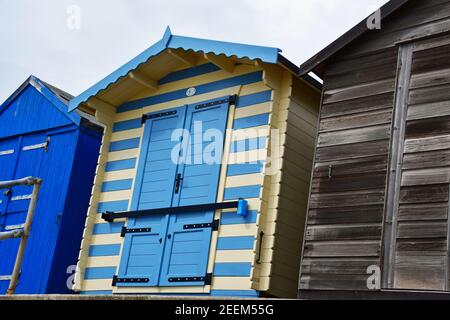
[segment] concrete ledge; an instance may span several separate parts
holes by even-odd
[[[277,300],[275,299],[242,298],[226,297],[216,297],[194,296],[161,296],[139,295],[16,295],[12,296],[0,295],[0,301],[6,301],[34,300],[59,301],[82,300],[117,301],[160,301],[164,300],[169,301],[186,300],[202,300],[206,301],[211,300],[238,300],[242,301],[249,300],[247,301],[266,300]]]

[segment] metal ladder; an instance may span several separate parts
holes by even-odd
[[[33,190],[30,201],[25,223],[22,228],[5,232],[0,232],[0,241],[15,238],[21,238],[21,241],[18,250],[12,274],[11,276],[1,276],[2,280],[9,280],[10,282],[7,292],[7,295],[14,295],[18,282],[20,271],[22,266],[23,258],[25,250],[31,229],[36,207],[39,190],[43,179],[31,177],[27,177],[19,180],[7,181],[0,182],[0,189],[11,188],[17,186],[33,186]],[[0,256],[1,258],[1,251]]]

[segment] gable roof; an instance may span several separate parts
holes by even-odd
[[[327,60],[339,51],[363,35],[370,30],[367,25],[367,17],[358,24],[343,35],[300,66],[299,75],[302,76],[312,71],[313,72],[320,76],[322,72],[321,67]],[[391,0],[380,8],[381,12],[381,19],[382,21],[390,16],[411,0]]]
[[[4,103],[0,105],[0,114],[26,89],[29,85],[33,87],[49,101],[63,114],[75,124],[80,125],[82,117],[77,113],[68,113],[68,104],[70,100],[73,96],[64,91],[49,84],[32,75],[10,96],[10,97],[6,99]]]
[[[281,63],[295,74],[298,75],[298,68],[279,54],[281,50],[277,48],[218,41],[173,35],[168,26],[162,38],[162,39],[121,67],[70,101],[69,106],[69,111],[72,111],[80,105],[118,81],[140,66],[167,49],[175,50],[180,49],[197,53],[212,54],[219,56],[222,55],[231,58],[254,60],[259,60],[266,63],[273,64]],[[319,88],[321,84],[308,76],[304,78],[314,86]]]

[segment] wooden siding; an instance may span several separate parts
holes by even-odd
[[[405,71],[405,61],[399,48],[407,48],[406,42],[450,31],[450,0],[412,0],[383,22],[382,29],[369,32],[342,50],[328,61],[326,66],[318,142],[315,159],[301,272],[300,290],[367,290],[367,267],[374,265],[382,267],[386,258],[386,273],[392,272],[392,282],[384,276],[384,288],[440,290],[448,289],[448,191],[450,181],[448,151],[449,135],[449,49],[450,39],[448,35],[415,43],[412,55],[411,77]],[[405,98],[408,109],[403,118],[397,110],[401,104],[401,91],[406,83],[410,89]],[[397,168],[395,148],[401,148],[399,162],[402,171],[397,186],[395,177]],[[405,134],[391,131],[394,126],[399,132],[404,121]],[[393,250],[389,258],[389,246],[393,241]],[[393,226],[389,227],[392,214]],[[397,61],[400,56],[403,64]]]

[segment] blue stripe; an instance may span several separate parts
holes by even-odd
[[[249,95],[239,97],[237,103],[236,108],[241,108],[254,105],[271,101],[272,97],[272,92],[273,91],[269,90]]]
[[[237,164],[229,165],[228,167],[227,176],[236,176],[248,174],[261,173],[263,168],[263,163],[261,162],[257,162],[259,163],[251,163]]]
[[[172,82],[178,81],[194,77],[213,72],[221,70],[220,68],[215,65],[211,63],[207,63],[202,65],[191,68],[185,69],[179,71],[173,72],[158,81],[159,85],[166,84]]]
[[[83,291],[78,294],[82,295],[111,295],[113,294],[112,291],[105,290],[103,291]]]
[[[104,182],[102,185],[102,192],[109,192],[125,190],[130,190],[132,187],[133,179],[127,179],[123,180],[120,180]]]
[[[218,239],[217,250],[250,250],[254,248],[254,246],[255,238],[250,236],[244,236],[242,237],[222,237]]]
[[[252,264],[250,263],[216,263],[214,267],[214,271],[213,272],[214,276],[233,277],[247,277],[251,275]]]
[[[85,271],[84,279],[87,280],[108,279],[112,279],[116,272],[116,267],[96,267],[94,268],[86,268]]]
[[[109,150],[111,152],[122,151],[124,150],[135,149],[139,147],[140,139],[141,138],[135,138],[131,139],[123,140],[119,141],[111,142]]]
[[[266,114],[262,114],[243,118],[237,119],[234,122],[234,124],[233,129],[237,130],[266,125],[269,123],[269,113],[264,113]]]
[[[258,211],[254,210],[252,211],[248,211],[247,215],[245,216],[237,215],[237,213],[235,212],[226,212],[222,213],[221,218],[221,225],[230,225],[249,224],[256,223],[258,214]]]
[[[105,172],[109,172],[123,170],[130,169],[134,169],[136,165],[136,158],[131,159],[119,160],[117,161],[107,162],[105,168]]]
[[[112,245],[91,245],[89,249],[89,257],[114,256],[118,256],[120,253],[121,245],[119,244],[114,244]]]
[[[234,77],[201,85],[195,87],[196,91],[196,95],[199,95],[232,87],[239,85],[245,85],[262,81],[263,79],[263,72],[261,71],[256,72]],[[128,102],[124,104],[117,109],[118,113],[139,109],[143,107],[167,102],[184,98],[186,98],[186,91],[190,88],[185,88],[183,89],[163,94],[146,98]]]
[[[124,201],[120,201],[102,202],[98,203],[98,207],[97,211],[98,213],[113,212],[120,212],[127,211],[128,209],[128,201],[126,200],[122,200]]]
[[[116,234],[121,233],[122,228],[124,225],[123,221],[119,223],[103,223],[95,224],[93,230],[93,235],[95,235]]]
[[[115,123],[113,126],[113,132],[118,132],[123,131],[140,128],[142,125],[142,118],[136,118],[138,119],[133,119],[125,121]]]
[[[226,297],[246,297],[250,298],[251,297],[255,297],[255,298],[260,296],[259,292],[254,290],[211,290],[211,296]]]
[[[237,187],[231,188],[227,188],[225,189],[224,198],[226,200],[236,200],[242,198],[244,199],[259,198],[260,196],[261,185],[254,185],[252,186]]]
[[[256,150],[261,149],[265,149],[266,147],[267,137],[256,137],[258,138],[253,138],[249,139],[234,141],[232,144],[231,149],[231,153],[242,152]]]

